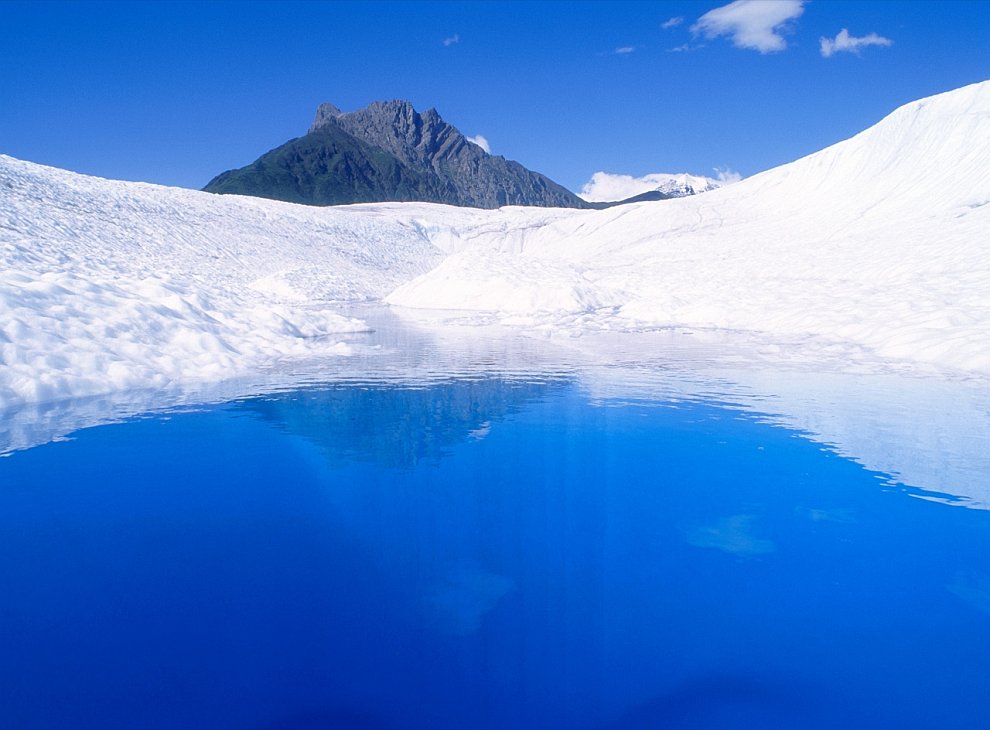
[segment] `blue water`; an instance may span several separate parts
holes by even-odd
[[[378,383],[321,386],[82,430],[72,439],[14,453],[0,462],[0,723],[5,728],[832,728],[977,728],[990,720],[990,512],[925,501],[911,490],[798,434],[714,401],[602,401],[568,377],[517,379],[492,376],[435,382],[416,388]]]

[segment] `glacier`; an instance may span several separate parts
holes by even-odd
[[[91,177],[0,156],[0,412],[25,404],[186,383],[217,382],[306,358],[347,358],[365,322],[342,312],[345,303],[384,301],[398,310],[478,324],[495,322],[569,337],[592,332],[645,332],[676,329],[725,331],[780,350],[783,357],[831,358],[984,378],[990,371],[990,81],[907,104],[868,130],[815,154],[700,196],[627,205],[600,211],[511,208],[488,211],[418,203],[368,204],[321,208]]]
[[[815,154],[703,195],[655,203],[641,203],[571,216],[520,232],[513,238],[470,231],[460,234],[471,242],[428,273],[399,287],[386,301],[402,306],[485,311],[538,324],[570,316],[586,326],[625,328],[686,326],[770,333],[783,339],[852,344],[882,359],[916,362],[985,373],[990,371],[990,121],[990,81],[905,105],[865,132]]]

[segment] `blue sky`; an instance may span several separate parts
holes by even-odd
[[[576,190],[597,170],[638,176],[658,171],[709,174],[717,167],[749,175],[820,149],[864,129],[904,102],[990,78],[990,9],[987,2],[844,2],[783,0],[775,4],[708,2],[181,3],[0,2],[0,152],[20,158],[107,177],[200,188],[217,173],[247,164],[266,151],[306,131],[317,105],[327,100],[348,111],[378,99],[406,98],[421,110],[432,106],[467,135],[484,135],[493,149]]]

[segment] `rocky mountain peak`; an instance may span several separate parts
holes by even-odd
[[[335,119],[344,113],[339,108],[330,103],[323,103],[318,106],[315,118],[309,129],[310,133],[331,123]]]
[[[256,194],[318,204],[372,200],[419,200],[491,208],[507,205],[530,205],[576,207],[589,207],[587,203],[549,179],[505,158],[488,154],[440,116],[434,107],[418,113],[408,100],[376,101],[361,109],[345,113],[329,102],[320,105],[307,135],[270,152],[250,167],[221,174],[207,185],[207,190]]]
[[[443,120],[434,107],[421,113],[417,112],[411,103],[405,100],[375,101],[366,107],[350,112],[341,112],[336,106],[327,103],[320,105],[313,123],[310,128],[311,133],[332,124],[356,137],[385,150],[394,155],[407,164],[435,167],[435,162],[460,153],[467,143],[466,138],[454,127]],[[482,150],[470,151],[473,156],[486,155]]]

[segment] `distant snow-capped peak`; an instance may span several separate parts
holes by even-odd
[[[713,190],[740,179],[739,174],[728,171],[720,171],[717,178],[681,173],[654,173],[636,177],[599,171],[583,186],[578,196],[590,202],[607,202],[623,200],[648,192],[659,192],[671,197],[683,197]]]
[[[682,197],[710,191],[721,187],[724,183],[707,177],[686,174],[671,175],[669,179],[657,186],[654,190],[674,197]]]

